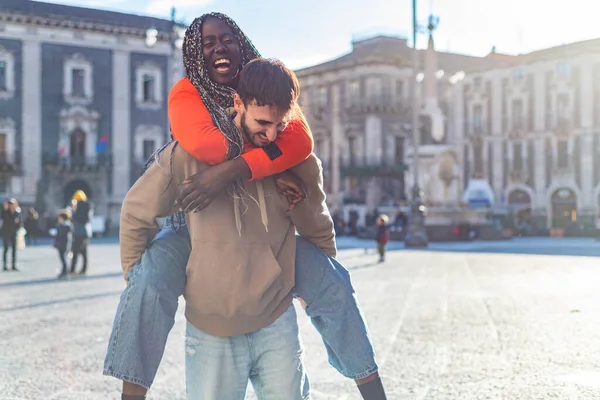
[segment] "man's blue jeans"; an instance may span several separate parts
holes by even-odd
[[[104,367],[104,374],[149,388],[154,379],[163,355],[169,332],[173,326],[179,298],[183,293],[186,283],[186,266],[191,250],[188,230],[184,227],[176,231],[172,228],[166,228],[157,235],[129,275],[128,284],[121,296],[109,341]],[[338,261],[327,256],[323,251],[304,239],[297,237],[296,266],[294,294],[302,298],[307,305],[306,312],[321,336],[327,349],[330,364],[343,375],[351,379],[363,379],[378,370],[366,324],[355,295],[349,273]]]
[[[188,322],[186,332],[186,399],[191,400],[212,400],[216,399],[239,400],[245,399],[249,379],[252,384],[259,400],[304,400],[309,398],[310,387],[303,361],[303,350],[294,307],[291,303],[286,312],[270,325],[250,333],[229,337],[217,337],[201,331]]]

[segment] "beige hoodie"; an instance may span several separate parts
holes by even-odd
[[[320,161],[312,154],[307,160],[293,169],[306,185],[307,198],[291,212],[287,212],[288,201],[277,192],[274,179],[269,177],[261,181],[244,181],[243,186],[246,192],[242,199],[232,199],[225,193],[221,193],[203,212],[187,214],[187,220],[192,246],[192,252],[187,267],[187,284],[184,295],[186,302],[186,318],[196,327],[210,334],[221,336],[232,336],[258,330],[274,322],[287,308],[291,301],[291,291],[294,285],[295,237],[296,232],[322,249],[331,256],[336,256],[335,238],[332,220],[326,205]],[[174,143],[168,146],[162,154],[158,164],[153,165],[134,185],[125,198],[122,209],[120,227],[121,260],[125,275],[133,267],[159,228],[155,219],[171,215],[177,210],[172,207],[181,190],[179,183],[188,177],[207,168]]]

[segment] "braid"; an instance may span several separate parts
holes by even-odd
[[[231,160],[241,156],[243,149],[243,138],[239,130],[229,116],[226,109],[233,106],[234,89],[216,83],[209,78],[203,54],[202,33],[202,26],[205,20],[211,17],[219,19],[229,26],[240,46],[241,58],[241,69],[250,61],[261,56],[255,47],[232,19],[221,13],[207,13],[195,19],[186,31],[183,46],[183,60],[187,76],[199,93],[212,118],[215,125],[223,134],[228,143],[226,154],[226,158]]]

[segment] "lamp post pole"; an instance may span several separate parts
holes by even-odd
[[[413,72],[411,89],[412,111],[412,144],[413,148],[412,157],[413,186],[412,188],[411,203],[408,229],[405,238],[405,247],[428,247],[428,239],[424,223],[424,216],[425,208],[423,204],[421,190],[419,187],[419,145],[420,141],[419,120],[419,116],[420,106],[417,94],[417,76],[419,73],[419,56],[417,48],[417,35],[418,31],[417,14],[417,0],[412,0],[413,16]]]

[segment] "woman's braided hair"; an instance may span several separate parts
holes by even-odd
[[[212,118],[215,125],[223,134],[228,143],[226,154],[226,159],[234,159],[242,155],[243,145],[243,137],[228,114],[226,109],[233,106],[233,97],[235,90],[227,86],[218,84],[210,80],[203,55],[202,30],[203,23],[209,18],[216,18],[227,24],[231,29],[239,45],[241,56],[240,69],[254,59],[260,57],[259,53],[247,37],[233,20],[224,14],[220,13],[207,13],[195,19],[186,31],[183,46],[183,61],[187,76],[199,93]]]

